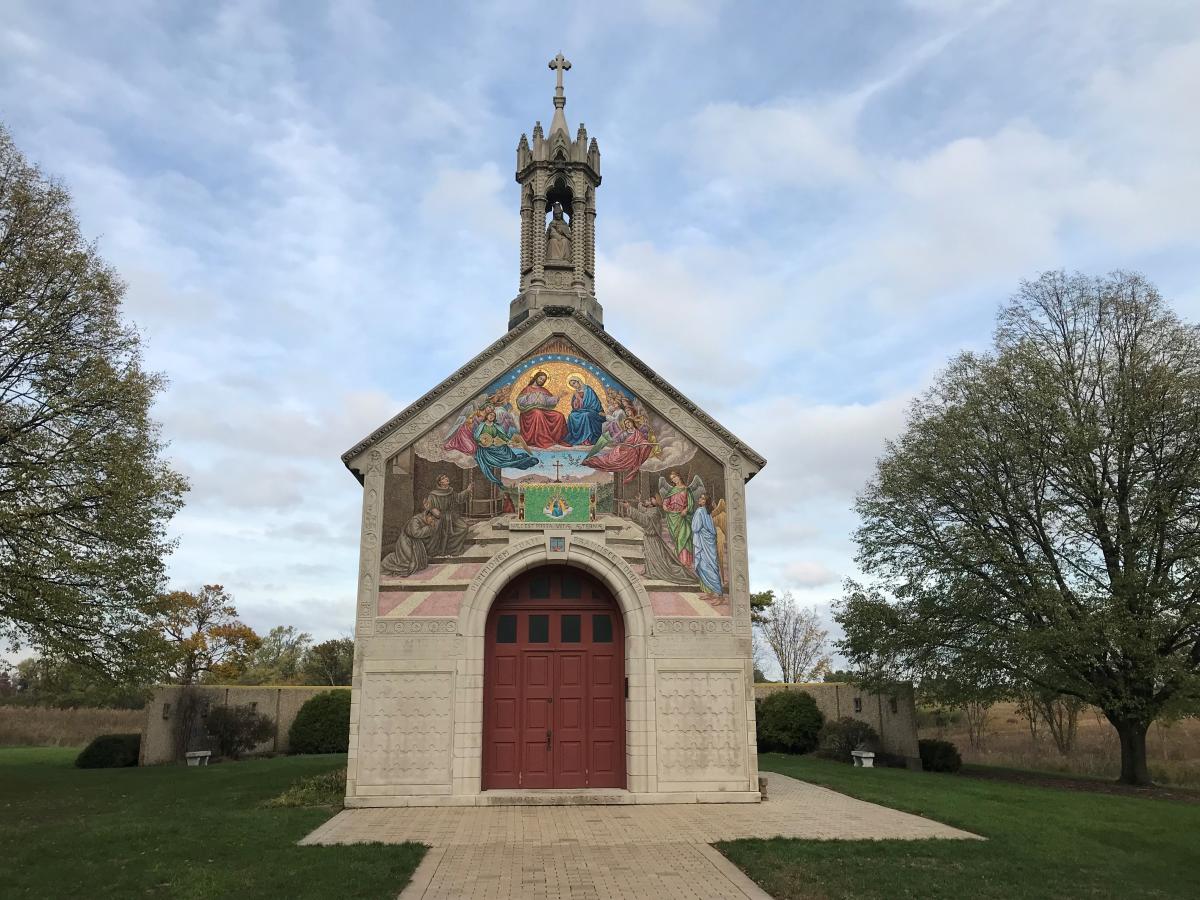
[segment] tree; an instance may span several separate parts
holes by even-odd
[[[823,675],[822,681],[829,683],[847,683],[851,684],[856,683],[859,677],[858,673],[849,670],[841,669],[829,669]]]
[[[219,681],[236,680],[249,666],[254,652],[263,641],[251,628],[240,621],[230,596],[221,585],[205,585],[200,592],[174,591],[162,596],[157,603],[160,626],[170,646],[169,672],[178,684],[193,684],[205,677]]]
[[[165,380],[142,369],[139,335],[119,318],[124,285],[80,234],[67,191],[27,162],[4,129],[0,127],[0,536],[0,639],[60,658],[88,663],[114,673],[143,665],[149,609],[164,580],[164,560],[175,544],[166,537],[166,525],[180,507],[187,483],[163,460],[163,444],[149,410]]]
[[[827,631],[820,627],[820,619],[815,609],[802,609],[789,591],[772,602],[770,616],[762,627],[765,640],[779,663],[783,683],[797,683],[820,677],[829,668],[831,660],[827,652]]]
[[[347,685],[351,684],[354,652],[354,640],[347,638],[342,638],[325,641],[310,648],[305,655],[302,671],[305,683],[310,684],[327,684],[332,686]]]
[[[769,616],[770,608],[775,599],[773,590],[768,589],[760,592],[751,592],[750,597],[750,613],[752,626],[760,626],[765,624]]]
[[[1040,743],[1044,727],[1051,736],[1059,753],[1065,756],[1073,750],[1077,733],[1078,719],[1086,704],[1076,696],[1060,694],[1031,684],[1026,684],[1019,687],[1014,693],[1018,713],[1026,719],[1033,744]]]
[[[1099,707],[1121,738],[1121,782],[1147,785],[1146,731],[1171,698],[1193,691],[1200,677],[1200,418],[1200,330],[1179,320],[1141,276],[1118,273],[1104,279],[1048,273],[1022,287],[1002,311],[991,352],[960,354],[912,406],[904,435],[888,444],[874,476],[857,501],[859,564],[875,581],[869,589],[851,585],[837,615],[846,633],[841,651],[879,677],[919,677],[966,660],[973,666]]]
[[[114,679],[106,673],[70,660],[51,657],[24,658],[16,667],[17,676],[12,701],[20,704],[66,708],[91,707],[137,709],[145,705],[151,693],[147,684],[129,683]]]
[[[298,683],[301,666],[311,643],[311,637],[308,633],[299,631],[293,626],[277,626],[272,628],[251,653],[244,671],[236,677],[237,682],[243,684],[283,684]]]

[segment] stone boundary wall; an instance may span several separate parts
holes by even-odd
[[[905,757],[919,766],[919,756],[914,693],[911,684],[898,685],[895,692],[881,695],[868,692],[853,684],[837,682],[815,682],[796,684],[756,683],[754,687],[756,700],[780,691],[801,690],[813,697],[827,721],[849,717],[869,723],[880,736],[884,751]]]
[[[179,686],[163,686],[158,688],[146,706],[139,765],[155,765],[180,761],[176,733],[178,726],[183,691],[190,690],[213,706],[253,706],[257,711],[270,717],[275,725],[273,736],[255,748],[251,753],[286,753],[288,749],[288,734],[292,723],[303,704],[314,695],[333,690],[350,690],[350,686],[246,686],[197,685],[186,688]]]

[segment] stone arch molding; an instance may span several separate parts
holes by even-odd
[[[454,746],[453,794],[474,795],[481,792],[484,658],[484,637],[488,612],[505,584],[533,567],[549,564],[570,565],[594,575],[610,588],[625,620],[625,666],[628,685],[625,734],[627,789],[636,792],[656,791],[657,781],[650,767],[648,752],[654,722],[653,705],[646,675],[646,638],[653,632],[653,613],[649,598],[634,571],[615,552],[572,531],[567,535],[567,551],[550,553],[545,533],[514,543],[492,557],[467,588],[461,605],[458,627],[465,644],[466,655],[459,663],[455,701],[456,719]]]
[[[523,572],[542,565],[571,565],[590,573],[609,586],[623,614],[627,639],[631,637],[645,637],[653,632],[653,615],[650,600],[639,578],[620,556],[605,546],[572,534],[566,553],[548,551],[548,541],[541,535],[511,545],[493,556],[467,587],[460,609],[459,634],[479,641],[479,651],[482,656],[482,640],[490,607],[504,586]]]

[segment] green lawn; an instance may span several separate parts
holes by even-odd
[[[864,770],[813,758],[765,754],[759,758],[763,772],[779,772],[865,800],[933,818],[986,837],[988,841],[885,841],[825,842],[784,839],[731,841],[717,846],[777,900],[820,898],[1059,898],[1200,897],[1200,805],[1049,789],[892,769]]]
[[[176,766],[103,770],[77,770],[71,765],[79,750],[56,748],[0,748],[0,897],[328,898],[394,898],[406,884],[425,850],[418,845],[385,846],[299,847],[294,843],[331,816],[333,810],[317,808],[264,808],[261,804],[301,778],[345,766],[345,756],[289,757],[192,768]]]

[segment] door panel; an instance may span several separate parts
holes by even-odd
[[[522,714],[521,730],[523,755],[521,760],[522,776],[519,786],[527,788],[552,788],[554,778],[551,747],[553,688],[552,678],[554,655],[543,651],[525,651],[523,655]]]
[[[586,678],[588,654],[581,652],[563,652],[556,653],[555,708],[555,787],[564,788],[587,787],[587,728],[585,712],[587,687]]]

